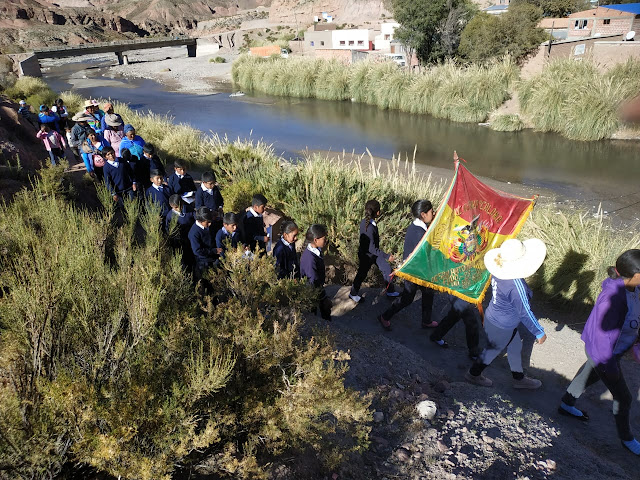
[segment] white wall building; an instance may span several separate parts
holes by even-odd
[[[391,48],[391,43],[394,39],[394,35],[395,31],[400,25],[394,22],[385,22],[380,25],[380,34],[375,36],[374,41],[375,50],[379,50],[383,52],[390,52]]]
[[[371,50],[373,47],[374,33],[372,30],[364,29],[347,29],[343,30],[336,30],[332,31],[332,49],[344,49]]]

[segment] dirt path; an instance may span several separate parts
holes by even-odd
[[[543,381],[543,387],[537,391],[519,391],[511,388],[509,371],[505,356],[496,360],[485,372],[494,382],[493,388],[475,387],[464,382],[463,375],[471,364],[467,356],[464,329],[461,322],[445,337],[451,348],[442,349],[428,340],[429,331],[420,328],[419,300],[392,319],[393,331],[384,332],[375,317],[387,308],[389,299],[377,295],[380,289],[369,289],[362,304],[355,306],[348,298],[348,287],[330,286],[327,291],[334,297],[334,321],[329,328],[337,333],[337,343],[343,348],[351,348],[341,344],[340,338],[346,335],[359,337],[361,343],[375,345],[382,336],[391,349],[412,353],[414,362],[424,362],[423,367],[432,369],[430,382],[437,382],[439,370],[449,386],[437,400],[440,405],[451,405],[451,399],[475,411],[488,408],[482,418],[474,418],[461,407],[442,424],[434,438],[453,450],[456,458],[468,448],[477,450],[475,456],[463,453],[458,461],[443,451],[433,453],[429,469],[437,475],[416,478],[436,478],[440,475],[457,475],[449,478],[539,478],[570,479],[635,478],[639,460],[622,448],[617,438],[611,411],[611,396],[602,385],[596,385],[582,397],[579,405],[589,412],[591,418],[587,425],[558,415],[556,409],[567,385],[584,360],[583,344],[579,337],[584,319],[557,315],[551,320],[541,320],[550,338],[544,345],[533,345],[533,337],[529,335],[525,340],[524,360],[528,374]],[[509,438],[510,450],[521,451],[511,459],[505,459],[498,470],[485,441],[474,447],[474,439],[460,442],[469,430],[485,428],[495,420],[494,416],[505,419],[487,430]],[[382,352],[368,352],[360,346],[353,354],[352,367],[359,373],[362,384],[362,370],[374,373],[386,362],[380,356]],[[624,366],[625,374],[634,398],[638,399],[640,380],[637,364],[629,360]],[[434,307],[434,319],[442,319],[448,308],[446,297],[438,293]],[[632,410],[632,428],[640,434],[640,410],[635,404]],[[410,452],[420,434],[407,431],[403,442]],[[554,317],[548,306],[534,303],[534,310],[542,316]],[[403,475],[389,478],[415,478],[410,467]],[[408,360],[402,368],[409,370],[419,367]],[[386,462],[398,457],[396,444]],[[515,420],[520,422],[514,433],[508,422]],[[550,469],[542,464],[549,459],[555,468]],[[510,405],[506,412],[501,412],[503,401]],[[363,367],[362,362],[372,362]],[[455,447],[456,437],[460,445]]]

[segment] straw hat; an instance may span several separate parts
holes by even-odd
[[[87,122],[96,120],[95,119],[95,118],[88,115],[83,112],[79,112],[73,116],[72,119],[75,122],[80,122],[85,121]]]
[[[117,127],[122,126],[123,122],[120,116],[116,114],[106,114],[105,117],[105,122],[108,126]]]
[[[541,267],[546,255],[546,246],[542,240],[534,238],[523,241],[516,239],[509,239],[503,242],[501,247],[490,250],[485,254],[484,260],[487,270],[496,278],[505,280],[530,277]]]
[[[87,100],[84,105],[84,108],[94,107],[95,106],[99,107],[99,101],[98,103],[95,99],[93,100]]]

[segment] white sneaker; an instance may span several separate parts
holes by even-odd
[[[360,302],[362,299],[362,297],[358,295],[355,295],[349,294],[349,298],[356,303],[360,303]]]

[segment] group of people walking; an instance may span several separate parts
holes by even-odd
[[[228,248],[243,246],[249,256],[272,251],[277,277],[304,280],[318,289],[317,307],[323,320],[331,320],[332,303],[325,289],[324,251],[328,244],[328,228],[316,223],[307,228],[300,257],[296,246],[300,229],[293,220],[284,221],[276,243],[263,218],[268,203],[263,194],[256,193],[245,212],[224,212],[224,199],[212,171],[203,172],[199,187],[189,173],[185,161],[175,161],[170,176],[154,148],[137,134],[134,126],[123,122],[110,103],[104,104],[102,111],[97,101],[88,101],[83,111],[70,118],[60,99],[54,107],[41,106],[37,136],[44,144],[54,165],[62,158],[67,144],[92,177],[104,181],[115,202],[138,197],[157,207],[171,245],[181,250],[184,264],[193,271],[196,280],[222,260]],[[513,388],[539,389],[542,381],[526,376],[522,364],[522,341],[518,329],[522,323],[540,345],[546,341],[546,333],[531,308],[532,291],[524,280],[542,267],[546,254],[546,246],[540,239],[510,239],[485,254],[484,263],[491,276],[491,296],[483,322],[487,343],[484,349],[480,348],[480,318],[475,306],[449,295],[449,311],[439,322],[431,318],[435,291],[405,280],[402,292],[397,291],[392,278],[394,256],[382,251],[377,223],[382,212],[381,204],[373,198],[364,205],[364,217],[359,225],[358,268],[348,296],[356,304],[362,303],[361,287],[373,265],[379,269],[387,285],[384,293],[394,301],[376,318],[383,330],[392,330],[392,318],[413,302],[417,293],[421,292],[421,327],[431,329],[430,340],[441,349],[449,346],[444,337],[459,320],[464,322],[468,352],[473,363],[464,378],[472,384],[489,387],[494,383],[482,373],[505,349],[513,380]],[[632,397],[621,370],[621,357],[637,343],[640,323],[640,250],[632,249],[621,254],[609,271],[583,331],[586,359],[562,398],[558,410],[560,414],[582,421],[590,419],[587,412],[575,406],[584,391],[601,380],[613,396],[613,412],[619,437],[625,448],[640,456],[640,444],[631,433],[629,415]],[[411,206],[412,220],[406,230],[403,255],[405,261],[424,237],[436,214],[430,200],[420,199]]]

